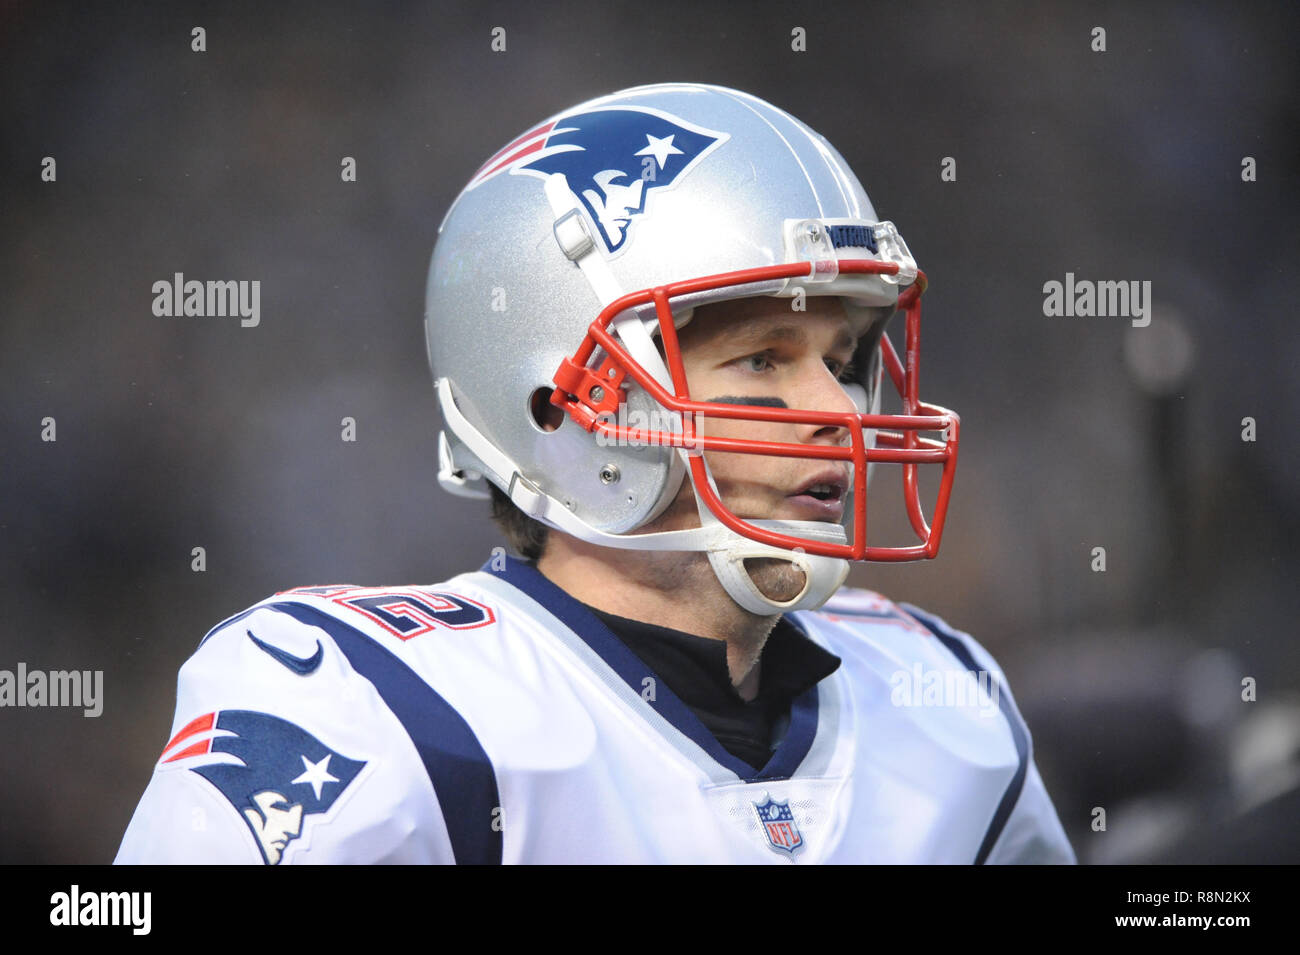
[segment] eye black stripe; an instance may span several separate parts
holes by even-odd
[[[759,407],[788,408],[787,403],[779,397],[747,396],[721,396],[704,400],[708,403],[743,405]]]

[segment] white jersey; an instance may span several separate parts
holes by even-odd
[[[1032,759],[1030,736],[993,659],[975,640],[918,611],[864,591],[844,590],[820,611],[787,615],[809,638],[843,660],[835,672],[795,699],[772,759],[758,772],[723,749],[695,715],[585,607],[525,563],[509,560],[499,572],[483,569],[431,587],[305,589],[278,594],[217,626],[181,670],[173,732],[122,842],[117,863],[1070,863],[1075,858]]]

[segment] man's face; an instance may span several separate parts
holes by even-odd
[[[851,413],[859,410],[841,382],[857,345],[839,298],[808,297],[806,311],[792,311],[789,300],[758,296],[698,308],[691,322],[678,333],[690,395],[700,401]],[[840,521],[852,479],[847,462],[733,453],[708,452],[706,457],[724,503],[740,518]],[[846,446],[851,439],[844,427],[770,422],[738,421],[707,417],[699,426],[700,434],[811,445]]]
[[[303,810],[302,804],[290,804],[287,798],[279,792],[268,790],[255,794],[252,800],[258,809],[245,809],[244,813],[265,851],[269,864],[277,864],[287,844],[301,833]]]

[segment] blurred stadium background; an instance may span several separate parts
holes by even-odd
[[[1300,413],[1297,36],[1295,4],[756,4],[653,3],[347,5],[336,3],[105,8],[14,2],[0,6],[3,230],[0,260],[0,669],[103,669],[105,712],[0,709],[0,862],[109,862],[170,729],[177,669],[210,626],[271,592],[305,584],[433,582],[478,566],[501,540],[482,507],[446,496],[435,486],[437,416],[420,326],[425,270],[441,215],[480,162],[529,124],[585,98],[635,84],[681,79],[740,87],[789,110],[827,136],[855,166],[881,216],[895,221],[933,284],[926,298],[921,393],[963,414],[963,451],[942,556],[932,563],[856,569],[853,582],[930,609],[978,637],[999,658],[1033,733],[1038,763],[1082,862],[1300,862],[1300,489],[1295,421]],[[1080,278],[1151,281],[1156,315],[1145,330],[1116,318],[1044,318],[1042,285],[1069,272]],[[151,284],[173,276],[262,281],[261,323],[153,316]],[[901,517],[892,475],[872,486]],[[341,157],[356,157],[358,181],[340,182]],[[42,157],[56,157],[57,183],[39,181]],[[191,27],[207,29],[207,52],[190,52]],[[57,443],[40,441],[42,417],[57,418]],[[342,417],[356,418],[358,441],[340,441]],[[491,52],[492,27],[506,27],[507,52]],[[1242,157],[1255,157],[1259,181],[1242,182]],[[793,27],[807,29],[807,53],[790,50]],[[1106,28],[1106,53],[1090,50],[1092,27]],[[193,547],[206,548],[207,572],[190,571]],[[945,156],[957,159],[957,182],[939,180]],[[1241,702],[1242,678],[1257,680],[1257,701]],[[1106,572],[1090,570],[1096,546],[1106,547]],[[1257,441],[1240,438],[1245,416],[1257,420]],[[1092,830],[1094,807],[1106,809],[1106,831]]]

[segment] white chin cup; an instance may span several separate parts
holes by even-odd
[[[839,558],[825,557],[763,544],[735,535],[735,542],[721,548],[709,550],[708,555],[713,570],[726,591],[739,606],[752,613],[764,616],[820,607],[841,587],[849,571],[849,561]],[[790,601],[777,601],[769,598],[760,591],[744,567],[745,559],[773,558],[789,562],[803,572],[805,580],[803,589]],[[847,536],[843,525],[816,521],[755,521],[748,522],[759,528],[830,543],[847,543]]]

